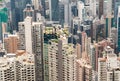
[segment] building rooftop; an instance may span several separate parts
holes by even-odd
[[[91,69],[93,67],[88,63],[87,63],[85,59],[80,59],[76,61],[80,66],[85,67]]]
[[[7,54],[3,57],[0,57],[0,70],[5,70],[11,67],[12,67],[13,63],[17,61],[21,63],[21,64],[28,65],[34,65],[35,64],[34,60],[35,62],[34,57],[34,55],[32,54],[27,53],[23,50],[18,50],[16,53],[16,54],[11,53]]]

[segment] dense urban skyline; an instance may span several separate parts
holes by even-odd
[[[120,0],[0,0],[0,81],[120,81]]]

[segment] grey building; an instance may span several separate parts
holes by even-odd
[[[24,19],[28,16],[32,17],[33,21],[35,21],[35,13],[31,5],[29,4],[27,4],[25,9],[23,11],[23,19]]]
[[[11,6],[11,19],[12,27],[13,29],[11,30],[18,30],[18,22],[23,21],[23,9],[25,8],[26,4],[31,3],[31,0],[10,0]]]
[[[59,0],[49,0],[50,7],[49,5],[50,11],[50,21],[59,21]]]

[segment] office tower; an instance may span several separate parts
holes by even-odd
[[[11,30],[18,30],[18,22],[23,21],[23,11],[26,6],[26,4],[30,3],[29,4],[31,3],[31,0],[10,0],[11,8],[11,19],[12,27],[13,29]]]
[[[64,2],[63,0],[64,8],[64,23],[69,26],[71,26],[72,15],[72,11],[71,6],[72,8],[71,1],[69,0],[65,0]]]
[[[117,28],[113,27],[112,29],[111,27],[111,37],[113,40],[115,44],[117,44],[117,40],[118,36],[116,35],[118,35],[117,31],[118,33]]]
[[[99,11],[98,14],[100,19],[103,14],[103,9],[104,3],[103,5],[104,1],[105,0],[99,0]]]
[[[114,19],[116,29],[117,27],[117,23],[118,21],[117,22],[118,18],[117,20],[118,16],[118,12],[120,4],[120,1],[118,0],[113,0],[114,2]]]
[[[20,41],[20,45],[19,49],[20,49],[24,50],[23,49],[30,53],[34,53],[35,54],[35,58],[36,72],[36,80],[39,81],[45,81],[43,80],[44,76],[43,77],[44,72],[43,67],[44,69],[43,60],[43,28],[44,26],[42,22],[34,22],[32,21],[32,17],[26,17],[24,21],[23,22],[19,22],[19,33]]]
[[[43,15],[46,19],[46,6],[45,1],[47,0],[41,0],[42,10],[42,17]]]
[[[108,45],[105,49],[104,55],[106,55],[102,58],[98,58],[98,81],[120,81],[120,76],[119,78],[120,74],[120,65],[119,67],[120,62],[120,58],[116,56],[118,55],[114,54],[114,49],[111,49]]]
[[[114,24],[114,20],[113,15],[107,15],[106,18],[106,28],[105,26],[106,32],[106,37],[110,37],[111,35],[111,28],[114,27],[113,22]]]
[[[76,59],[77,67],[77,71],[76,69],[77,73],[77,80],[75,81],[92,81],[92,67],[89,62],[89,58],[86,53],[87,52],[83,52],[82,54],[82,58],[77,60]]]
[[[81,21],[79,17],[74,17],[76,18],[73,18],[72,22],[73,28],[71,30],[71,34],[72,32],[75,36],[76,35],[78,31],[82,31],[81,25]]]
[[[59,21],[59,0],[49,0],[49,4],[50,16],[50,21]]]
[[[23,11],[23,19],[24,19],[28,16],[32,17],[33,21],[35,21],[35,13],[31,5],[30,4],[26,4],[26,7]]]
[[[64,23],[64,4],[61,0],[59,3],[59,21],[62,26]]]
[[[78,16],[80,19],[80,21],[83,21],[84,19],[84,3],[80,1],[78,1],[77,6],[78,12]]]
[[[93,36],[93,40],[98,41],[99,41],[103,40],[106,36],[106,32],[105,29],[106,31],[105,24],[105,20],[103,16],[100,20],[97,16],[93,21],[93,32],[92,30]]]
[[[103,9],[104,16],[111,15],[112,15],[112,0],[104,0],[103,4],[103,8],[104,10]]]
[[[63,40],[55,39],[50,40],[48,52],[49,56],[48,54],[49,58],[49,81],[68,81],[66,80],[72,81],[76,81],[76,64],[75,60],[76,58],[75,49],[73,48],[73,44],[67,44],[67,42],[65,38],[61,39]]]
[[[71,7],[72,11],[73,17],[77,17],[78,16],[77,5],[77,1],[75,1],[73,5],[72,3],[72,9]]]
[[[32,0],[32,4],[34,8],[34,10],[39,10],[40,4],[39,0]]]
[[[96,36],[97,34],[96,30],[97,32],[97,27],[99,24],[99,18],[97,16],[94,20],[93,18],[93,22],[90,24],[92,25],[91,28],[91,32],[92,36],[91,39],[96,40],[97,40]]]
[[[18,50],[19,44],[19,39],[18,35],[9,35],[8,33],[8,37],[5,37],[4,40],[4,45],[5,49],[7,52],[8,53],[14,53]]]
[[[96,4],[96,0],[90,0],[90,5],[89,3],[90,9],[90,15],[94,16],[95,18],[96,14],[96,9],[97,11]]]
[[[31,54],[24,52],[26,51],[20,50],[15,53],[17,54],[7,54],[6,57],[1,57],[0,60],[0,69],[1,67],[0,72],[0,81],[36,81],[35,78],[35,61],[34,56],[35,55]]]
[[[117,26],[118,36],[117,34],[118,38],[117,42],[118,50],[119,52],[120,50],[120,7],[119,5],[118,9],[117,22]]]

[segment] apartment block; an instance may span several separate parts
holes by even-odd
[[[98,58],[98,81],[120,81],[120,76],[119,78],[120,74],[120,57],[117,57],[116,53],[115,55],[113,51],[114,51],[111,47],[107,46],[105,49],[104,56],[103,58]]]
[[[0,81],[36,81],[35,78],[35,62],[34,55],[32,54],[27,53],[23,50],[20,50],[18,51],[14,54],[10,53],[6,54],[6,56],[0,58],[0,69],[1,67],[0,72]]]
[[[59,40],[61,39],[51,39],[49,43],[48,56],[49,62],[48,60],[49,64],[49,81],[76,81],[76,64],[75,60],[77,56],[75,52],[75,47],[74,49],[73,44],[69,44],[65,42],[67,41],[64,41],[67,39]]]

